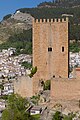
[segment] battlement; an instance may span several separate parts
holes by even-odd
[[[68,22],[68,17],[65,18],[67,19],[61,18],[63,19],[57,18],[59,19],[33,19],[33,23],[49,23],[58,22],[56,23],[61,22]]]

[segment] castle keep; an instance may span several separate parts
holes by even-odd
[[[40,20],[37,19],[33,21],[33,65],[34,67],[37,66],[37,72],[34,76],[33,79],[33,93],[37,93],[40,89],[39,88],[41,82],[44,81],[54,78],[68,78],[69,71],[68,70],[69,63],[67,62],[69,61],[68,58],[69,55],[67,54],[69,53],[68,50],[68,18],[65,19],[67,20],[61,19],[50,19],[52,20],[46,19],[48,20],[42,19],[44,20],[40,19]]]

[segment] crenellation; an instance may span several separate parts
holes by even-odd
[[[46,19],[43,19],[43,22],[46,22]]]
[[[42,23],[42,19],[40,19],[40,23]]]
[[[53,21],[53,19],[51,19],[51,24]]]
[[[62,19],[58,19],[58,22],[62,21],[60,20]]]
[[[33,17],[32,24],[34,27],[35,20]]]
[[[62,20],[63,23],[65,21],[63,17]]]
[[[36,19],[36,23],[40,22],[38,21],[40,20]]]
[[[48,18],[47,21],[48,22],[50,22]]]
[[[54,19],[54,22],[57,22],[57,19]]]
[[[54,18],[56,19],[33,19],[33,24],[34,22],[37,23],[51,23],[58,22],[56,23],[61,22],[68,22],[68,17],[65,18],[67,19],[61,18],[63,19],[58,18],[60,19]]]

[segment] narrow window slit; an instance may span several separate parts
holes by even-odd
[[[50,46],[48,49],[48,52],[51,52],[52,50],[52,48]]]
[[[62,47],[62,52],[64,52],[64,47]]]

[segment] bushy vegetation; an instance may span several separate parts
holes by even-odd
[[[0,99],[7,100],[8,99],[8,95],[2,95],[4,96],[0,96]]]
[[[31,64],[25,61],[21,63],[22,67],[23,65],[25,69],[26,67],[26,69],[29,68],[29,69],[33,66]]]
[[[64,115],[59,111],[55,111],[57,112],[53,115],[53,119],[51,120],[73,120],[73,118],[77,115],[73,113],[74,112],[67,114],[69,115]]]
[[[21,96],[13,94],[13,95],[8,96],[7,102],[7,106],[5,110],[3,111],[2,116],[2,120],[39,120],[39,117],[41,116],[31,116],[27,110],[26,110],[29,106],[29,102],[24,98],[21,97]]]
[[[33,119],[34,120],[40,120],[40,114],[35,114],[37,115],[32,115]]]
[[[11,14],[9,14],[5,16],[4,15],[3,20],[6,20],[11,17]]]
[[[46,90],[50,90],[51,86],[51,80],[47,80],[44,84],[44,85],[43,89]]]
[[[80,41],[79,43],[77,42],[73,42],[75,43],[70,43],[70,47],[69,45],[70,49],[70,51],[73,52],[79,52],[80,50]]]
[[[0,89],[3,90],[4,88],[3,84],[0,84]]]
[[[29,75],[30,78],[34,77],[33,76],[37,71],[37,66],[33,67],[32,66],[31,73]]]
[[[51,1],[47,2],[46,1],[39,4],[38,7],[46,6],[47,5],[52,7],[56,6],[57,7],[63,7],[63,8],[67,7],[67,8],[79,5],[80,4],[80,0],[49,0]]]
[[[31,102],[36,105],[38,105],[38,103],[40,99],[40,95],[36,95],[31,97]]]
[[[32,30],[31,29],[29,30],[23,30],[23,32],[21,33],[16,34],[18,33],[16,33],[9,37],[8,41],[7,41],[4,43],[0,44],[0,49],[6,49],[10,47],[12,47],[16,48],[16,55],[23,54],[23,53],[26,54],[31,54],[32,52]]]
[[[53,119],[51,120],[62,120],[63,116],[62,116],[61,112],[57,111],[53,116]]]
[[[57,8],[47,8],[45,7],[41,8],[41,9],[37,7],[38,8],[24,8],[18,9],[22,12],[25,13],[29,13],[35,18],[39,18],[37,19],[43,18],[47,18],[45,19],[50,18],[57,18],[62,17],[62,14],[69,14],[74,16],[72,17],[70,17],[70,21],[72,24],[76,23],[74,24],[80,23],[79,18],[80,11],[80,7],[72,8],[61,8],[63,7]]]

